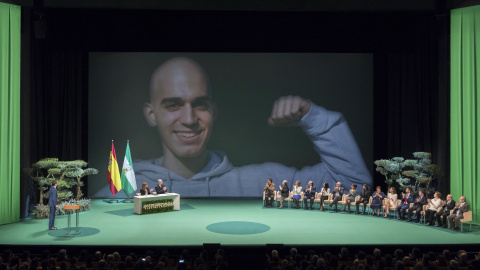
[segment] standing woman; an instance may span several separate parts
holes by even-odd
[[[143,181],[142,186],[140,190],[140,192],[142,196],[145,195],[149,195],[151,194],[149,188],[148,189],[148,185],[145,181],[144,183]]]
[[[351,188],[349,192],[349,195],[347,196],[346,203],[342,211],[345,211],[348,204],[348,213],[352,212],[351,211],[350,207],[352,206],[350,205],[352,201],[355,202],[355,198],[358,194],[357,188],[357,184],[353,184],[352,183]]]
[[[328,197],[330,194],[329,184],[325,182],[324,181],[320,194],[320,202],[321,208],[320,206],[320,211],[323,211],[324,201],[326,199],[328,199]]]
[[[289,197],[289,191],[288,184],[287,180],[284,180],[281,186],[279,186],[280,192],[280,196],[277,198],[280,203],[280,206],[277,208],[283,208],[283,200]]]
[[[385,203],[385,216],[383,217],[387,218],[389,213],[389,208],[391,208],[395,209],[398,196],[394,187],[391,187],[387,196],[387,199]]]
[[[302,189],[300,181],[297,180],[295,186],[294,186],[292,191],[293,193],[292,199],[296,206],[296,209],[300,209],[299,202],[301,198],[301,193]]]
[[[382,202],[385,197],[385,194],[381,191],[381,187],[379,186],[376,187],[376,192],[373,193],[372,198],[373,198],[372,201],[371,206],[370,206],[372,210],[372,215],[374,215],[376,209],[378,211],[377,214],[378,217],[380,214],[380,210],[382,207]]]

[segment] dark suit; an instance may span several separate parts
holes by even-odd
[[[166,188],[164,191],[165,185],[163,184],[159,186],[158,184],[155,188],[157,194],[162,194],[166,193]]]
[[[414,202],[413,201],[413,197],[410,193],[407,197],[407,194],[405,193],[401,200],[401,206],[400,204],[397,208],[399,215],[398,219],[402,219],[401,220],[405,219],[405,211],[410,207],[410,203]]]
[[[310,186],[307,186],[304,190],[304,203],[305,209],[308,209],[307,205],[307,201],[310,200],[310,209],[312,209],[313,204],[315,197],[316,192],[316,188],[313,184],[310,188]]]
[[[365,213],[366,207],[366,206],[369,202],[370,195],[370,191],[368,189],[366,190],[362,189],[362,192],[360,194],[360,200],[356,202],[356,212],[359,213],[359,205],[362,204],[363,204],[363,213]]]
[[[344,193],[344,189],[341,185],[338,189],[333,191],[332,193],[333,197],[332,195],[333,200],[331,204],[332,206],[334,203],[335,207],[335,212],[337,209],[338,200],[339,201],[341,201]]]
[[[142,196],[145,195],[150,195],[151,194],[149,189],[147,188],[146,190],[142,189],[140,189],[140,192]]]
[[[447,226],[447,218],[450,214],[450,212],[455,206],[456,201],[452,200],[449,202],[447,201],[445,205],[442,206],[442,209],[435,214],[437,222],[437,224],[439,227],[442,223],[440,220],[441,216],[443,218],[443,225],[446,226]]]
[[[460,219],[463,219],[463,214],[469,210],[469,205],[465,202],[464,204],[458,207],[455,207],[452,214],[448,216],[448,219],[450,226],[451,229],[458,228],[460,224]]]
[[[48,204],[50,208],[49,219],[49,229],[53,228],[54,227],[55,215],[57,203],[57,191],[56,187],[52,186],[51,186],[49,190],[49,199]]]
[[[426,196],[420,196],[414,200],[414,204],[412,207],[408,208],[408,220],[412,220],[411,218],[414,210],[415,212],[416,210],[417,222],[421,221],[420,220],[420,216],[421,216],[420,212],[423,210],[423,206],[427,204],[428,202]],[[418,203],[417,200],[417,199],[419,199]]]

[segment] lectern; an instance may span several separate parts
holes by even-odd
[[[68,214],[68,227],[66,235],[77,235],[80,233],[79,230],[79,212],[80,206],[78,205],[64,205],[64,209],[67,210]],[[75,212],[76,214],[76,227],[75,232],[71,233],[71,216],[72,212]]]

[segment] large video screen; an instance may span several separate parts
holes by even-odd
[[[319,192],[325,182],[332,187],[339,181],[348,190],[353,185],[372,184],[373,156],[373,56],[369,54],[333,53],[142,53],[89,53],[89,89],[88,150],[89,166],[99,170],[99,174],[89,177],[88,194],[89,198],[107,198],[112,197],[106,177],[112,140],[114,141],[118,164],[121,171],[128,139],[138,188],[130,197],[134,196],[145,182],[149,189],[156,187],[160,178],[167,192],[175,192],[184,197],[261,197],[269,177],[277,190],[284,182],[291,190],[297,181],[305,188],[310,180]],[[114,198],[126,198],[125,192],[119,191]]]

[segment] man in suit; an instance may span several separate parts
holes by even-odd
[[[57,184],[57,180],[53,180],[52,183],[52,185],[49,190],[49,199],[48,204],[50,208],[49,219],[49,230],[57,230],[57,229],[54,225],[56,208],[58,207],[57,202],[57,188],[56,190]]]
[[[360,195],[360,200],[356,202],[356,213],[354,214],[359,214],[359,206],[362,202],[363,206],[363,210],[362,215],[365,215],[366,205],[369,203],[370,193],[368,189],[368,185],[367,184],[363,184],[363,189]]]
[[[413,221],[412,218],[413,211],[416,211],[416,217],[417,217],[415,222],[419,223],[420,221],[421,214],[419,213],[423,210],[423,206],[427,204],[428,203],[427,199],[424,195],[423,191],[421,189],[418,193],[418,198],[415,199],[414,204],[412,207],[408,208],[408,222],[412,222]]]
[[[410,207],[410,203],[414,202],[413,201],[413,197],[411,193],[411,189],[410,188],[406,188],[406,193],[403,193],[402,191],[402,196],[401,203],[397,208],[398,214],[399,212],[398,219],[400,220],[404,220],[405,218],[405,214],[406,210]]]
[[[157,182],[157,186],[155,188],[157,194],[162,194],[166,193],[167,189],[165,185],[164,186],[163,181],[162,179],[158,179]]]
[[[450,214],[450,211],[454,208],[456,203],[453,199],[453,197],[450,193],[449,195],[448,193],[446,201],[442,201],[442,209],[435,214],[436,219],[437,221],[437,225],[435,226],[439,227],[442,226],[441,217],[443,218],[443,228],[447,228],[447,218]]]
[[[307,186],[304,190],[304,202],[305,210],[309,210],[308,209],[307,201],[310,200],[310,210],[314,209],[312,208],[314,201],[316,192],[316,188],[313,184],[313,181],[309,181]]]
[[[452,214],[448,216],[448,220],[450,225],[450,228],[455,231],[459,231],[460,219],[463,219],[463,214],[469,210],[469,206],[466,202],[466,200],[465,196],[461,196],[459,200],[460,202],[461,203],[457,203],[454,209]]]
[[[332,193],[333,197],[333,200],[331,204],[330,205],[331,208],[333,204],[335,207],[334,212],[337,212],[337,209],[338,201],[341,201],[344,192],[344,188],[342,187],[340,182],[337,182]]]

